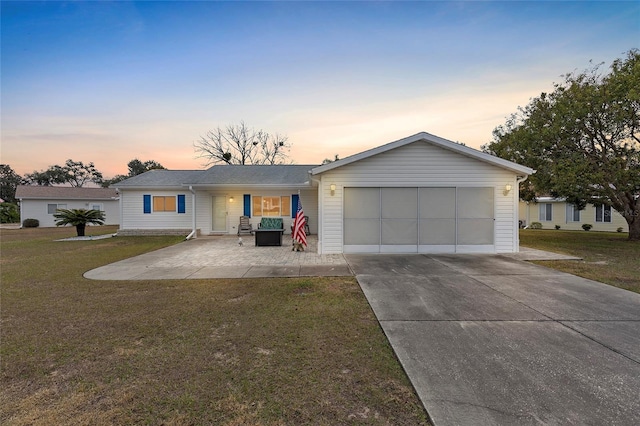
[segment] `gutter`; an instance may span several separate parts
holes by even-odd
[[[190,234],[186,236],[186,240],[189,240],[193,238],[197,238],[196,216],[196,193],[192,185],[189,185],[189,191],[191,192],[192,196],[192,230]]]

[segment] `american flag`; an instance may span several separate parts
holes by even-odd
[[[305,219],[303,211],[301,202],[299,196],[296,215],[293,224],[293,228],[292,239],[305,246],[307,246],[307,243],[305,229]]]

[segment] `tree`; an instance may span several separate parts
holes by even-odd
[[[561,84],[555,84],[553,92],[543,93],[510,117],[505,124],[494,129],[493,141],[482,148],[487,152],[534,168],[538,171],[528,179],[522,189],[523,198],[530,200],[542,194],[565,198],[580,208],[588,204],[608,204],[625,218],[629,226],[629,240],[640,241],[640,52],[635,49],[627,52],[626,58],[614,60],[609,74],[601,75],[599,64],[581,73],[567,74]]]
[[[166,168],[154,160],[150,160],[143,162],[137,158],[130,161],[127,165],[129,171],[129,175],[116,175],[113,179],[104,180],[101,185],[106,188],[113,184],[114,184],[129,178],[146,172],[150,170],[157,169],[164,169]]]
[[[22,177],[15,172],[9,165],[5,164],[0,164],[0,198],[7,202],[11,203],[15,203],[16,201],[15,197],[16,187],[22,183]]]
[[[56,226],[72,225],[76,227],[77,236],[85,236],[85,228],[87,224],[92,224],[103,225],[105,220],[104,212],[97,210],[75,209],[58,209],[54,215]]]
[[[326,158],[323,160],[321,164],[323,165],[331,163],[337,161],[341,160],[340,159],[338,154],[335,154],[334,159]]]
[[[74,187],[81,187],[89,182],[93,182],[97,184],[101,183],[103,179],[102,173],[96,169],[93,162],[86,164],[79,161],[75,161],[68,159],[63,166],[58,165],[50,166],[47,170],[34,172],[25,176],[25,180],[29,183],[44,186],[50,186],[54,184],[69,184]]]
[[[253,164],[262,165],[284,164],[288,158],[288,152],[291,147],[286,136],[282,136],[278,134],[272,135],[261,130],[256,130],[247,127],[243,120],[237,125],[229,125],[224,129],[218,128],[207,133],[193,144],[198,158],[206,158],[205,166],[222,163],[245,165]]]

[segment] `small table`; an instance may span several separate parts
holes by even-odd
[[[253,231],[255,235],[255,246],[282,246],[282,236],[285,230],[281,229],[266,229],[260,228]]]

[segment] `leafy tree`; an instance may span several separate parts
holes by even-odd
[[[85,236],[85,228],[87,224],[92,224],[103,225],[105,220],[104,212],[97,210],[75,209],[58,209],[54,215],[56,226],[72,225],[76,227],[77,236]]]
[[[138,159],[133,159],[127,164],[129,173],[128,175],[116,175],[114,178],[102,181],[102,187],[108,187],[111,185],[119,182],[134,176],[144,173],[150,170],[157,169],[166,169],[161,164],[153,160],[149,160],[144,162]]]
[[[96,169],[93,162],[86,164],[79,161],[75,161],[68,159],[63,166],[58,165],[50,166],[48,170],[34,172],[25,176],[25,180],[29,183],[44,186],[49,186],[55,184],[69,184],[74,187],[82,187],[89,182],[93,182],[97,184],[101,183],[103,179],[102,173]]]
[[[22,183],[22,177],[15,172],[9,165],[5,164],[0,164],[0,197],[6,202],[13,203],[17,202],[16,201],[15,197],[16,187]]]
[[[291,147],[286,136],[282,136],[278,134],[272,135],[261,130],[256,130],[248,127],[242,120],[239,125],[228,125],[225,129],[219,128],[208,132],[193,145],[198,158],[206,158],[206,166],[220,163],[244,165],[256,164],[263,165],[284,164],[288,158],[288,152]]]
[[[323,160],[321,164],[323,165],[331,163],[337,161],[341,160],[340,159],[338,154],[335,154],[334,159],[326,158]]]
[[[528,179],[522,189],[523,198],[531,200],[537,195],[546,194],[557,197],[566,197],[567,201],[582,208],[587,204],[608,204],[625,218],[629,226],[629,240],[640,240],[640,52],[636,49],[628,51],[625,58],[614,60],[609,74],[601,75],[600,64],[580,73],[564,75],[564,82],[555,85],[552,93],[543,93],[510,117],[505,124],[494,129],[494,140],[482,148],[487,152],[534,168],[538,171]]]

